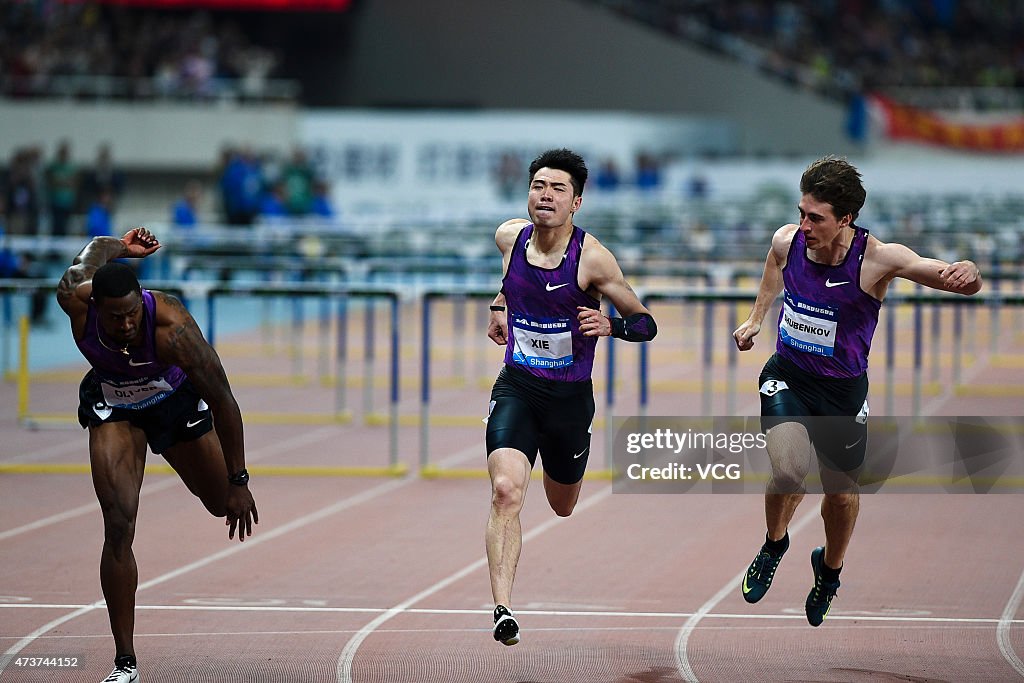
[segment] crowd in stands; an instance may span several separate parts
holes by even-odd
[[[62,139],[57,145],[52,158],[46,158],[44,151],[39,145],[14,149],[7,166],[0,166],[0,223],[8,233],[19,235],[49,234],[56,236],[83,233],[90,235],[109,234],[114,208],[125,187],[125,173],[115,165],[108,144],[100,145],[93,164],[82,167],[72,159],[71,142]],[[80,217],[84,217],[81,230],[76,226]]]
[[[787,0],[780,2],[753,0],[722,1],[710,0],[590,0],[615,11],[711,49],[726,53],[792,83],[841,95],[900,87],[988,87],[1024,88],[1024,3],[983,0]]]
[[[65,2],[61,0],[0,0],[0,96],[19,98],[50,95],[119,97],[131,99],[162,98],[212,99],[221,96],[228,88],[239,97],[260,97],[266,94],[267,79],[273,77],[280,60],[273,50],[253,44],[231,21],[214,20],[209,13],[145,10],[88,2]]]
[[[329,220],[337,216],[331,201],[328,182],[308,160],[305,150],[297,146],[285,161],[272,154],[258,154],[248,148],[228,148],[223,151],[218,178],[220,196],[225,222],[230,225],[250,225],[257,221],[271,222],[287,218],[310,218]]]

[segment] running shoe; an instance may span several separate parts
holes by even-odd
[[[517,644],[520,640],[520,632],[519,625],[509,609],[503,605],[497,605],[493,611],[494,621],[493,636],[495,640],[502,643],[507,646],[511,646]]]
[[[107,678],[103,679],[102,683],[136,683],[140,680],[137,669],[136,661],[134,657],[130,655],[125,655],[115,658],[115,665],[113,670]]]
[[[826,582],[821,575],[821,569],[823,565],[824,547],[819,547],[811,552],[811,564],[815,580],[814,586],[808,595],[805,605],[805,609],[808,622],[815,627],[819,626],[825,619],[829,611],[832,599],[836,596],[840,581]]]
[[[755,603],[762,599],[770,587],[777,568],[785,552],[776,554],[770,551],[763,545],[758,554],[750,565],[744,577],[741,587],[744,599],[749,603]]]

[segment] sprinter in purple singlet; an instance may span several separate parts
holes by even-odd
[[[598,336],[614,336],[629,341],[648,341],[656,335],[656,323],[625,280],[613,254],[594,237],[573,224],[573,216],[580,206],[588,171],[582,157],[562,148],[541,153],[530,165],[528,203],[529,220],[514,219],[501,224],[494,237],[503,258],[503,287],[494,301],[487,335],[498,344],[507,345],[504,364],[491,392],[486,434],[487,460],[493,493],[485,538],[492,594],[495,604],[493,637],[507,646],[520,641],[520,628],[510,609],[512,587],[521,548],[522,535],[519,516],[538,452],[542,460],[544,489],[550,506],[558,516],[569,516],[577,501],[590,449],[591,427],[595,409],[591,376]],[[600,311],[601,298],[606,296],[622,317],[608,317]]]
[[[762,420],[773,473],[766,492],[766,541],[744,576],[741,588],[745,601],[755,603],[765,595],[789,543],[788,527],[803,496],[812,453],[818,454],[824,494],[820,510],[824,521],[825,544],[810,553],[814,582],[805,602],[805,613],[811,626],[821,625],[840,586],[839,575],[859,510],[858,472],[866,454],[868,407],[868,357],[881,303],[892,280],[899,277],[939,290],[969,295],[981,290],[981,275],[973,261],[946,262],[922,257],[904,245],[882,242],[854,223],[867,196],[857,169],[845,160],[830,156],[811,163],[800,180],[799,224],[785,225],[774,234],[756,300],[749,318],[732,333],[739,350],[749,351],[772,302],[783,292],[776,351],[766,364],[758,380]]]
[[[242,418],[218,356],[205,339],[192,317],[178,299],[160,292],[143,290],[131,267],[111,260],[125,257],[142,258],[160,249],[159,241],[145,228],[132,229],[121,238],[95,237],[74,260],[58,284],[57,300],[70,319],[73,337],[92,368],[81,382],[78,415],[83,428],[88,428],[92,476],[104,521],[104,540],[100,563],[100,577],[115,645],[115,667],[105,682],[132,683],[139,679],[133,639],[135,595],[139,576],[132,548],[147,449],[163,456],[212,515],[225,518],[232,539],[237,526],[239,540],[244,540],[258,519],[245,468]]]

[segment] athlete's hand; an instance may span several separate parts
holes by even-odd
[[[939,275],[946,289],[950,291],[958,291],[974,283],[978,278],[980,273],[978,267],[973,262],[965,260],[949,264],[941,271]]]
[[[127,257],[134,258],[141,258],[149,255],[153,253],[161,247],[160,243],[154,235],[147,229],[143,227],[138,227],[130,230],[121,238],[128,252]]]
[[[506,312],[502,311],[491,311],[487,331],[487,336],[498,345],[507,345],[507,321]]]
[[[612,332],[611,321],[599,310],[582,306],[578,306],[578,319],[580,323],[580,331],[585,336],[610,336]]]
[[[733,332],[733,337],[739,351],[743,351],[750,350],[754,345],[753,339],[760,331],[761,325],[748,319]]]
[[[229,526],[229,540],[233,538],[237,526],[239,541],[244,541],[246,536],[252,536],[252,524],[258,524],[258,513],[252,495],[247,486],[237,486],[229,483],[226,504],[226,516],[225,525]]]

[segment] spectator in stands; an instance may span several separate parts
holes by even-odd
[[[249,150],[228,148],[223,154],[223,166],[220,178],[220,187],[226,223],[237,226],[251,225],[255,217],[259,213],[263,189],[263,178],[259,164],[255,156]]]
[[[304,150],[297,147],[293,151],[290,161],[283,169],[281,173],[281,181],[283,185],[284,195],[283,199],[286,210],[291,216],[304,216],[310,212],[312,199],[314,173]]]
[[[646,191],[652,191],[660,188],[662,181],[660,164],[656,157],[646,152],[640,152],[636,158],[636,167],[635,184],[638,189]]]
[[[114,163],[110,143],[103,143],[98,149],[95,163],[91,168],[86,170],[83,185],[83,197],[85,206],[91,206],[99,196],[102,189],[106,188],[110,190],[114,201],[119,201],[123,193],[125,184],[124,172]]]
[[[43,276],[36,262],[30,253],[18,254],[15,250],[6,234],[4,227],[5,205],[5,199],[0,195],[0,278],[25,279]],[[32,294],[30,301],[30,323],[35,326],[46,324],[46,308],[50,297],[48,292],[44,287]]]
[[[615,159],[609,157],[603,160],[600,164],[594,178],[595,187],[603,192],[608,192],[617,190],[621,183],[621,174]]]
[[[264,194],[261,200],[259,215],[261,219],[280,220],[289,215],[286,203],[286,189],[283,181],[279,181],[271,186]]]
[[[203,192],[202,184],[197,180],[192,179],[186,183],[181,197],[172,205],[172,223],[175,227],[189,229],[194,228],[199,222],[199,206]]]
[[[7,228],[11,235],[33,235],[38,233],[39,225],[39,193],[38,170],[40,155],[39,148],[17,148],[12,154],[11,161],[2,185],[7,211]]]
[[[90,237],[113,236],[113,216],[114,206],[113,193],[110,188],[102,188],[97,198],[89,208],[86,215],[86,234]]]
[[[328,182],[322,178],[318,178],[314,181],[313,190],[313,196],[311,206],[311,214],[316,217],[328,219],[336,218],[337,213],[330,198],[330,186]]]
[[[50,233],[55,236],[63,236],[68,234],[68,227],[72,216],[77,207],[79,199],[80,172],[71,155],[71,142],[65,138],[59,143],[55,157],[47,166],[45,174],[50,221]]]

